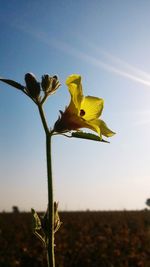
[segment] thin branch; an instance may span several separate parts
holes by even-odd
[[[44,112],[42,107],[40,103],[38,106],[38,107],[40,115],[44,129],[46,134],[49,135],[50,133],[48,126],[46,121]]]

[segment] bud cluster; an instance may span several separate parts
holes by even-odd
[[[41,83],[37,81],[36,77],[32,73],[28,73],[26,74],[25,75],[25,81],[26,85],[25,89],[28,96],[32,98],[36,103],[44,103],[44,102],[48,96],[54,93],[60,85],[58,78],[56,75],[51,77],[47,74],[43,75],[42,78]]]
[[[55,93],[55,92],[60,85],[59,80],[58,82],[58,77],[56,75],[52,77],[51,77],[47,74],[42,76],[42,80],[41,84],[42,88],[45,93],[45,94],[49,95]]]

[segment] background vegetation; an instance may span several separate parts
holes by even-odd
[[[61,212],[60,216],[63,223],[58,233],[56,233],[55,247],[56,255],[56,267],[141,267],[150,267],[150,210],[144,210],[142,211],[125,211],[103,212]],[[12,213],[0,213],[0,267],[46,267],[46,253],[44,253],[41,243],[32,233],[32,228],[31,213],[20,213],[18,209],[17,212],[14,208]]]

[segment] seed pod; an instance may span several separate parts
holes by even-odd
[[[37,99],[40,94],[40,83],[38,82],[37,81],[35,76],[31,73],[27,73],[28,74],[25,74],[26,90],[29,95],[30,96],[35,99]]]

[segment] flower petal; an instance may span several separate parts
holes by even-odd
[[[82,88],[81,80],[81,76],[76,74],[73,74],[69,76],[66,80],[66,84],[68,87],[69,91],[71,95],[71,101],[69,107],[72,110],[76,108],[78,111],[80,108],[81,102],[83,97]]]
[[[103,120],[97,119],[89,121],[85,121],[86,126],[85,127],[90,129],[98,133],[101,139],[103,134],[105,136],[107,137],[110,137],[114,135],[116,133],[114,132],[108,128],[106,124]]]
[[[81,103],[80,112],[79,116],[80,115],[81,115],[83,119],[89,121],[89,120],[93,120],[97,119],[101,115],[103,108],[104,104],[104,100],[96,97],[88,96],[86,97],[84,97]]]
[[[114,132],[108,128],[106,124],[103,120],[99,120],[99,123],[101,134],[107,137],[110,137],[114,135],[116,133]]]

